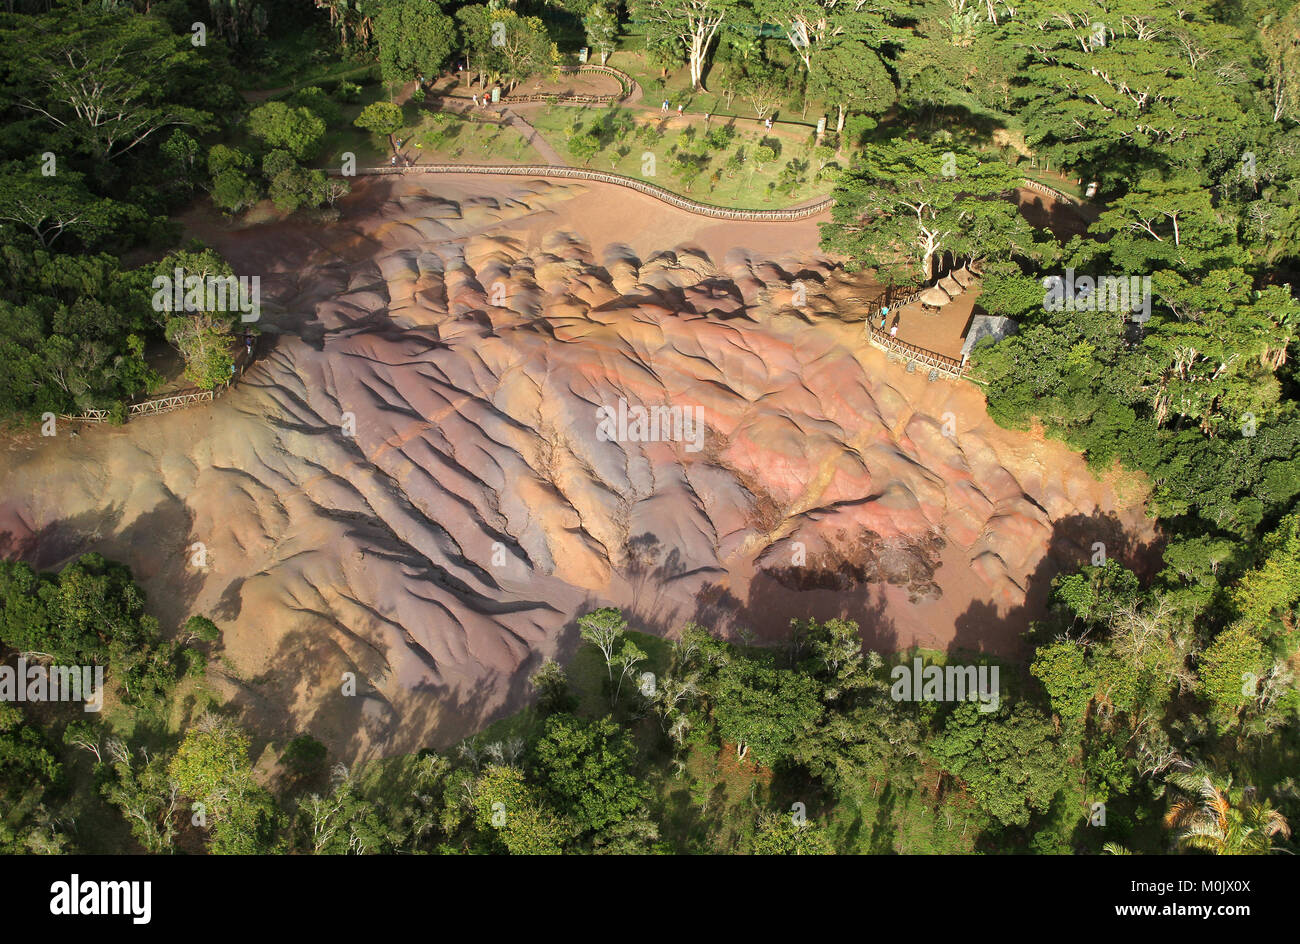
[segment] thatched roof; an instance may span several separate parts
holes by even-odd
[[[953,277],[949,276],[942,279],[937,283],[939,288],[941,289],[951,297],[955,297],[962,292],[962,287]]]
[[[930,287],[921,292],[919,299],[925,307],[940,308],[948,304],[951,300],[948,294],[938,287]]]
[[[973,282],[975,278],[967,268],[964,266],[950,273],[950,275],[963,289],[968,287]]]

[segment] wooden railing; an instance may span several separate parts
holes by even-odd
[[[1081,201],[1061,191],[1041,183],[1040,182],[1027,177],[1022,179],[1023,184],[1033,190],[1051,198],[1057,202],[1065,202],[1076,205]]]
[[[878,313],[886,304],[890,307],[896,309],[901,308],[919,298],[927,288],[923,286],[905,295],[895,295],[891,297],[888,291],[882,293],[867,303],[868,315]]]
[[[423,164],[407,166],[385,166],[357,169],[357,175],[399,175],[407,173],[461,173],[575,179],[613,184],[634,190],[691,213],[716,219],[761,222],[787,222],[805,219],[828,209],[834,202],[833,198],[827,197],[805,206],[785,209],[736,209],[699,203],[647,182],[613,173],[556,165]]]
[[[235,361],[236,369],[230,381],[210,390],[190,388],[165,395],[127,404],[127,418],[161,414],[203,402],[213,401],[229,389],[244,372],[252,359],[241,350]],[[60,414],[61,420],[100,423],[109,421],[112,411],[104,409],[90,409],[78,414]]]
[[[206,391],[200,390],[179,393],[131,404],[128,409],[128,416],[160,414],[195,403],[215,400],[215,389]]]
[[[927,288],[922,287],[903,295],[893,295],[888,291],[881,293],[866,303],[867,319],[865,323],[867,339],[873,345],[891,355],[896,355],[909,362],[914,362],[951,378],[960,379],[964,372],[964,365],[958,360],[924,348],[898,340],[887,332],[873,327],[872,319],[886,304],[893,309],[899,309],[916,300]]]
[[[536,102],[574,103],[594,105],[617,103],[630,98],[638,87],[636,81],[631,75],[611,67],[592,64],[575,66],[560,66],[556,70],[563,73],[574,73],[591,72],[608,75],[619,81],[621,87],[620,92],[600,95],[577,93],[536,93],[521,95],[510,93],[502,96],[502,102],[509,104],[518,104]]]
[[[195,389],[165,396],[132,403],[127,406],[127,417],[161,414],[197,403],[215,400],[217,393],[216,389],[204,391]],[[91,409],[78,414],[65,414],[60,417],[69,420],[88,422],[108,422],[111,411],[100,409]]]
[[[868,319],[866,324],[867,336],[870,343],[890,354],[897,355],[909,362],[915,362],[938,372],[943,375],[958,379],[962,378],[964,367],[960,361],[915,345],[900,341],[886,332],[877,330]]]

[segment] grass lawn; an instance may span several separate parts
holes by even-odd
[[[438,162],[530,164],[546,163],[531,145],[512,127],[464,117],[450,112],[433,112],[423,109],[401,136],[405,139],[409,138],[418,160],[425,163]]]
[[[578,124],[584,132],[609,115],[611,110],[603,107],[578,108],[558,106],[538,109],[526,116],[540,134],[574,165],[618,173],[653,183],[702,202],[723,206],[758,209],[795,206],[829,194],[833,185],[828,177],[817,178],[821,163],[832,161],[833,155],[815,155],[810,145],[738,126],[725,148],[706,145],[704,123],[700,119],[688,129],[660,129],[660,122],[630,112],[638,121],[638,129],[627,136],[620,145],[612,139],[586,163],[573,158],[567,147]],[[690,155],[702,168],[692,183],[682,178],[677,154]],[[772,148],[776,158],[762,163],[755,157],[761,145]],[[713,120],[709,126],[713,130],[727,125],[724,120]],[[782,192],[783,173],[791,186]]]
[[[402,152],[413,155],[420,163],[544,163],[533,147],[512,127],[464,117],[456,113],[434,111],[428,105],[408,102],[403,106],[404,124],[396,136],[403,141]],[[387,94],[381,83],[364,87],[360,102],[341,106],[342,120],[328,128],[320,153],[312,166],[334,168],[341,163],[343,152],[356,154],[358,168],[388,164],[390,153],[387,139],[355,127],[353,121],[365,105],[378,100],[387,100]]]

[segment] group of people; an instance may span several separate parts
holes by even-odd
[[[883,332],[887,321],[889,317],[890,310],[889,306],[882,306],[879,330]],[[894,319],[889,331],[890,338],[892,339],[896,337],[901,317],[899,314],[895,314]]]

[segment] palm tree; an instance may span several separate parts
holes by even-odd
[[[1176,830],[1175,837],[1180,848],[1205,851],[1220,855],[1263,855],[1275,851],[1274,837],[1288,838],[1292,832],[1284,816],[1267,800],[1259,801],[1253,788],[1233,792],[1230,778],[1221,788],[1204,768],[1172,772],[1166,779],[1187,795],[1176,800],[1165,817],[1165,826]]]

